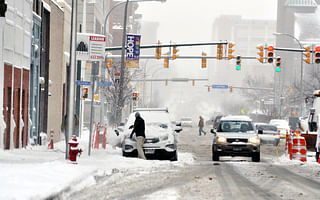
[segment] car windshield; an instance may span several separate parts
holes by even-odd
[[[273,131],[277,131],[277,127],[276,126],[264,125],[258,125],[257,128],[259,130],[264,130]]]
[[[253,127],[251,122],[249,121],[220,121],[219,127],[218,128],[218,132],[242,132],[253,131]]]

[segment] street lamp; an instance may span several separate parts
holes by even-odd
[[[301,101],[300,104],[300,115],[302,115],[302,104],[303,100],[302,102],[303,97],[303,51],[301,51],[301,56],[300,71],[301,69],[300,74],[300,96],[302,103]],[[289,37],[293,39],[297,42],[301,49],[303,49],[303,47],[299,40],[295,37],[292,35],[288,33],[282,33],[274,32],[276,33],[272,33],[277,36],[278,35],[288,36]]]
[[[120,119],[121,113],[118,109],[121,107],[121,100],[123,97],[123,90],[124,78],[125,62],[124,58],[125,54],[125,47],[126,35],[127,15],[128,3],[131,2],[149,2],[153,1],[162,2],[166,2],[166,0],[130,0],[132,1],[126,0],[127,1],[123,1],[116,4],[110,9],[106,16],[104,26],[104,34],[106,37],[107,38],[106,28],[107,26],[107,20],[109,16],[113,9],[114,9],[120,5],[125,3],[124,16],[123,29],[122,42],[121,61],[120,75],[119,86],[120,89],[118,99],[116,102],[117,111],[116,112],[116,119],[117,121]],[[102,74],[102,78],[104,82],[105,79],[105,67],[103,67]],[[103,108],[104,100],[104,95],[102,95],[102,100],[101,98],[102,104],[102,109],[105,109]],[[104,89],[101,91],[104,92]]]

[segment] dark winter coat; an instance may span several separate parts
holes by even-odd
[[[131,139],[133,135],[135,132],[136,136],[137,137],[144,137],[145,139],[145,123],[143,119],[139,116],[137,117],[136,118],[134,123],[134,127],[131,134],[130,135]]]

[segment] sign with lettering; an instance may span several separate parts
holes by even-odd
[[[104,35],[97,34],[79,33],[77,34],[77,38],[76,59],[78,60],[82,60],[89,61],[87,60],[94,61],[100,61],[104,60],[105,48],[106,39]]]
[[[126,67],[131,68],[139,68],[139,64],[140,46],[140,42],[141,36],[139,35],[134,35],[128,34],[127,36],[127,40],[126,57]]]

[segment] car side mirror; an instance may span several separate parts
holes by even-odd
[[[216,129],[212,129],[209,131],[213,134],[216,134]]]
[[[263,134],[263,130],[258,130],[258,134]]]
[[[179,133],[180,132],[183,130],[181,127],[176,127],[175,130],[175,132]]]
[[[177,126],[181,126],[181,122],[177,122],[176,125]]]
[[[130,128],[128,129],[131,129],[135,126],[133,125],[132,125],[128,127]]]

